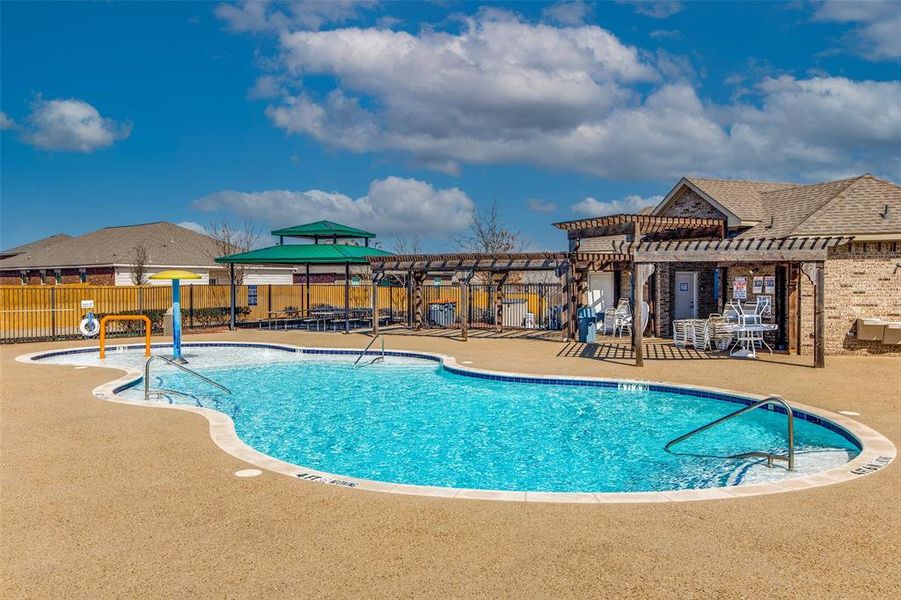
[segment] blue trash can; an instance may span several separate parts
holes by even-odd
[[[585,343],[595,343],[597,331],[597,317],[593,309],[587,307],[578,309],[577,315],[579,334],[579,341]]]

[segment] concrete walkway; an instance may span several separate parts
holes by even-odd
[[[109,370],[20,364],[13,359],[22,353],[83,343],[3,345],[0,352],[0,534],[3,598],[412,596],[453,597],[830,597],[901,597],[901,465],[896,462],[870,477],[812,490],[734,500],[642,505],[558,505],[451,500],[364,492],[295,480],[268,472],[250,480],[233,477],[245,464],[219,450],[210,439],[206,420],[201,415],[103,402],[91,396],[92,388],[117,376]],[[744,361],[724,360],[649,360],[643,370],[603,353],[574,351],[558,341],[476,338],[469,341],[400,333],[386,336],[387,348],[442,352],[484,368],[528,372],[637,378],[710,385],[760,394],[771,393],[832,411],[852,410],[862,414],[856,418],[898,443],[901,438],[901,359],[881,357],[828,357],[826,370],[810,369],[808,357]],[[311,346],[363,347],[369,338],[359,335],[243,331],[233,334],[193,335],[187,341],[210,339],[272,341]]]

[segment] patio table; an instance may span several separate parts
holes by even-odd
[[[737,338],[735,343],[733,344],[730,356],[738,358],[757,358],[756,349],[756,343],[759,342],[772,354],[772,349],[766,342],[764,338],[764,333],[777,330],[779,326],[772,324],[751,324],[743,325],[737,324],[735,325],[726,325],[725,329],[731,329]],[[738,350],[735,349],[740,346]]]

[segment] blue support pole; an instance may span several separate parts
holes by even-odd
[[[173,360],[182,363],[188,362],[181,357],[181,336],[182,330],[180,300],[180,280],[173,278],[172,283],[173,305],[172,304],[173,315]]]

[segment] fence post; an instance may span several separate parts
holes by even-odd
[[[51,337],[54,338],[56,337],[56,287],[50,289],[50,299],[51,321]]]
[[[194,315],[194,285],[190,285],[188,288],[188,302],[189,316],[188,323],[190,329],[194,327],[193,319]]]

